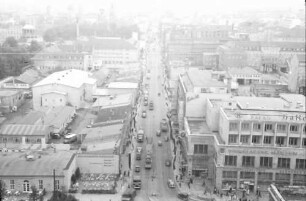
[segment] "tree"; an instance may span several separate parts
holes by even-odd
[[[32,52],[37,52],[41,50],[42,48],[40,44],[36,41],[31,41],[31,46],[30,44],[29,51]]]
[[[3,44],[3,47],[7,47],[14,48],[18,47],[18,43],[16,39],[13,37],[10,37],[6,38],[6,39]]]
[[[31,191],[32,191],[29,196],[29,200],[32,201],[38,201],[40,196],[39,197],[39,193],[36,187],[37,186],[31,186]]]
[[[4,200],[5,190],[6,192],[5,184],[1,179],[0,181],[0,201],[3,200]]]
[[[81,178],[81,173],[79,167],[78,167],[75,172],[75,176],[77,180]]]
[[[75,174],[72,174],[71,179],[72,184],[75,184],[77,179],[76,178]]]
[[[71,195],[67,195],[67,194],[60,191],[55,191],[57,192],[54,192],[52,196],[48,201],[78,201],[75,197]]]

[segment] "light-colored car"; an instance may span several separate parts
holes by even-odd
[[[161,134],[160,130],[156,130],[156,136],[161,136]]]
[[[171,166],[171,160],[169,159],[168,158],[165,162],[165,164],[167,167]]]
[[[144,112],[143,110],[142,114],[142,118],[146,118],[147,115],[145,110]]]
[[[162,141],[158,141],[158,146],[162,146]]]
[[[175,186],[174,182],[170,179],[169,178],[167,183],[169,188],[175,188]]]

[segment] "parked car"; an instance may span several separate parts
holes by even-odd
[[[141,169],[140,166],[135,166],[135,172],[140,172]]]
[[[143,110],[142,114],[142,118],[146,118],[147,115],[145,110],[144,112]]]
[[[162,141],[158,141],[158,146],[162,146]]]
[[[145,100],[144,102],[144,106],[148,106],[148,101]]]
[[[156,130],[156,136],[161,136],[161,134],[160,130]]]
[[[169,137],[167,136],[165,136],[165,140],[166,142],[169,141]]]
[[[174,182],[170,179],[169,178],[167,183],[169,188],[175,188],[175,186]]]
[[[187,201],[188,201],[189,195],[186,193],[178,193],[177,197],[182,200]]]
[[[166,159],[165,161],[165,165],[168,167],[171,166],[171,160],[170,159]]]
[[[51,138],[54,139],[60,139],[61,138],[60,134],[56,133],[51,133]]]

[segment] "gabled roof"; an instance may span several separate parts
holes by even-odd
[[[73,69],[69,69],[71,70],[67,70],[56,72],[50,75],[33,86],[34,87],[43,86],[41,85],[55,84],[64,85],[72,87],[77,88],[81,87],[84,83],[90,84],[94,84],[96,81],[95,79],[91,77],[91,73],[84,71]]]

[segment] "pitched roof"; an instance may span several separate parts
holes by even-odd
[[[75,158],[75,154],[70,151],[57,151],[55,154],[52,149],[52,152],[43,151],[37,152],[33,152],[30,154],[34,156],[34,160],[30,161],[26,161],[26,154],[17,152],[6,153],[6,157],[0,157],[0,176],[46,176],[53,177],[53,170],[56,169],[56,176],[63,176],[64,172],[63,170],[69,167],[70,162]]]
[[[56,72],[50,75],[44,79],[37,83],[32,87],[34,87],[51,84],[55,84],[64,85],[72,87],[77,88],[81,87],[84,83],[93,84],[97,81],[95,79],[91,77],[91,73],[84,71],[73,69],[69,69],[71,70],[67,70]]]

